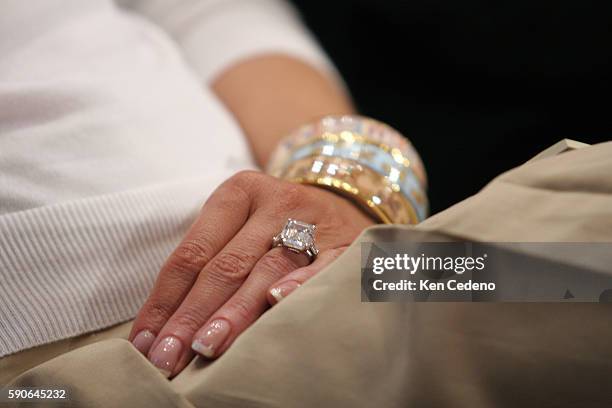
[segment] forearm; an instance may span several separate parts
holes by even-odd
[[[338,114],[353,113],[354,109],[350,101],[337,83],[311,66],[294,58],[280,55],[267,55],[248,60],[228,69],[213,82],[212,86],[214,91],[236,118],[247,137],[257,163],[262,167],[266,165],[270,154],[280,139],[293,129],[327,114]]]

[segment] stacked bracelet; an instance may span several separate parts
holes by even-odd
[[[381,222],[390,223],[415,224],[427,217],[426,176],[421,160],[409,141],[396,131],[383,123],[367,118],[356,116],[329,116],[315,123],[304,126],[291,134],[281,142],[271,157],[268,172],[273,175],[291,181],[325,187],[349,197]]]

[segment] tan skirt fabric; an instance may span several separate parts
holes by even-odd
[[[1,382],[13,388],[26,387],[66,388],[74,407],[328,407],[507,407],[526,406],[549,407],[612,407],[612,307],[606,304],[555,303],[551,304],[473,303],[360,303],[360,242],[403,240],[418,234],[481,241],[589,241],[612,242],[612,143],[606,143],[531,162],[498,177],[481,192],[415,227],[379,226],[367,230],[338,260],[262,317],[220,359],[208,364],[197,358],[174,380],[168,381],[124,339],[129,331],[129,322],[100,332],[18,353],[0,360]]]

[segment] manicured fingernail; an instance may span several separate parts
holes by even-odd
[[[223,319],[217,319],[210,323],[196,334],[191,348],[198,353],[208,358],[212,358],[225,341],[230,333],[231,329],[229,322]]]
[[[132,341],[132,343],[136,349],[140,351],[142,354],[147,355],[150,348],[155,339],[155,335],[151,331],[147,330],[141,330],[135,337]]]
[[[169,336],[159,342],[151,354],[150,360],[153,365],[158,368],[161,373],[166,377],[169,377],[178,361],[182,350],[182,343],[177,337]]]
[[[295,281],[288,281],[284,282],[270,290],[270,293],[277,303],[286,297],[292,292],[296,289],[301,286],[299,282]]]

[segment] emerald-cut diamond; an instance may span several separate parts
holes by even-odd
[[[293,219],[289,219],[278,236],[274,237],[274,246],[283,246],[295,252],[304,253],[311,257],[317,256],[318,251],[314,244],[314,234],[316,227],[314,225]]]

